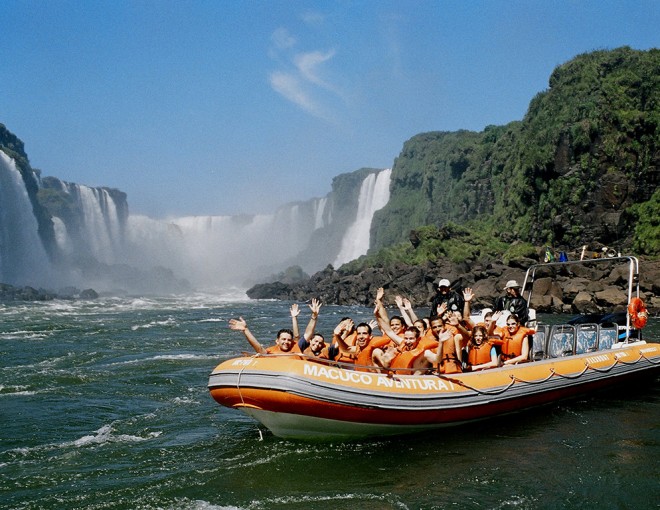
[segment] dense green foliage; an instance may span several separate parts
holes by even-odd
[[[372,245],[376,250],[402,243],[406,246],[411,231],[423,225],[432,225],[440,230],[449,222],[470,226],[472,248],[450,248],[445,241],[437,240],[436,249],[427,257],[473,258],[493,251],[481,243],[488,240],[517,241],[519,246],[553,246],[559,249],[573,249],[582,245],[609,244],[623,250],[637,248],[651,255],[658,255],[657,226],[649,222],[632,224],[637,211],[657,212],[657,201],[652,201],[658,182],[660,159],[660,50],[638,51],[625,47],[610,51],[599,51],[582,55],[556,68],[549,80],[550,87],[533,98],[523,120],[503,126],[489,126],[479,133],[466,131],[422,133],[407,141],[393,167],[390,202],[373,218]],[[388,249],[382,258],[394,257],[394,247]],[[478,232],[487,232],[486,240],[479,239]]]
[[[51,216],[56,216],[60,218],[69,218],[75,215],[77,210],[77,205],[73,200],[71,196],[59,190],[51,188],[39,188],[38,193],[38,200],[41,205],[47,209]]]
[[[635,223],[635,235],[633,247],[634,252],[639,254],[656,255],[660,253],[660,190],[656,190],[651,200],[640,204],[636,204],[630,208],[629,213],[634,217]]]
[[[428,261],[437,262],[441,259],[446,259],[454,263],[496,260],[506,263],[514,259],[536,257],[538,249],[531,244],[518,241],[512,243],[504,236],[500,238],[492,236],[492,228],[487,223],[477,222],[469,222],[462,226],[451,222],[440,228],[431,225],[422,227],[412,232],[410,241],[395,244],[371,253],[343,266],[341,271],[354,272],[366,267],[389,267],[398,263],[410,265],[419,265]]]

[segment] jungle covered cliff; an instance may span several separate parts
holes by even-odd
[[[524,119],[502,126],[488,126],[481,132],[433,132],[420,134],[407,141],[393,166],[390,201],[376,215],[372,224],[372,251],[408,240],[411,231],[423,226],[441,226],[451,223],[488,231],[492,237],[509,242],[517,241],[569,250],[585,244],[592,246],[598,243],[614,246],[618,250],[653,255],[660,253],[660,235],[657,222],[660,215],[660,197],[657,191],[660,173],[660,50],[638,51],[625,47],[610,51],[598,51],[581,55],[555,69],[549,80],[549,88],[533,97]]]
[[[521,276],[522,268],[543,258],[547,247],[551,253],[566,252],[571,259],[579,258],[585,245],[589,257],[606,250],[634,254],[647,259],[643,290],[649,300],[657,291],[657,262],[660,246],[660,50],[639,51],[624,47],[609,51],[597,51],[580,55],[556,68],[549,78],[549,88],[535,95],[524,118],[502,126],[488,126],[482,131],[433,132],[418,134],[407,141],[393,164],[389,203],[373,217],[369,254],[339,268],[328,267],[305,282],[258,286],[247,292],[252,297],[273,297],[298,300],[323,295],[327,302],[370,304],[378,286],[408,295],[418,304],[424,304],[433,292],[433,282],[440,274],[453,280],[469,273],[467,284],[480,288],[487,302],[501,292],[501,279]],[[575,296],[555,297],[554,305],[548,304],[547,309],[568,312]],[[588,305],[575,311],[592,310]]]

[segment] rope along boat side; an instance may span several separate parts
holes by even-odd
[[[256,419],[278,436],[286,438],[332,440],[411,433],[483,419],[557,401],[647,376],[656,377],[660,372],[660,344],[641,340],[641,331],[633,328],[628,317],[625,325],[592,323],[578,324],[540,325],[534,336],[529,362],[469,373],[409,375],[392,370],[387,373],[356,370],[355,366],[312,359],[299,355],[260,355],[230,359],[217,366],[210,376],[208,387],[214,400],[224,406],[240,410]],[[637,258],[619,257],[630,266],[628,293],[629,300],[639,296]],[[527,298],[530,303],[534,277],[543,267],[572,264],[568,262],[544,264],[530,267],[526,274],[524,288],[529,290]]]

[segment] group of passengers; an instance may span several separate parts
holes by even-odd
[[[471,316],[471,303],[475,296],[469,287],[460,293],[452,289],[447,278],[438,281],[437,293],[431,303],[431,317],[419,319],[409,300],[400,296],[394,298],[400,314],[389,317],[383,302],[384,288],[378,289],[375,299],[374,320],[357,324],[349,317],[343,317],[334,329],[331,342],[326,342],[324,336],[315,330],[322,304],[314,298],[309,305],[311,316],[304,333],[300,336],[298,324],[300,309],[296,303],[290,309],[292,328],[279,330],[273,346],[263,347],[250,330],[242,317],[228,321],[231,330],[242,331],[250,344],[258,354],[297,354],[313,360],[351,364],[355,370],[417,374],[435,371],[442,374],[451,374],[469,371],[476,371],[528,361],[530,349],[530,337],[535,331],[524,326],[527,316],[527,304],[520,294],[520,287],[514,279],[506,283],[504,296],[496,301],[494,310],[485,308],[476,322]],[[499,318],[506,318],[505,326],[497,327]],[[380,336],[374,334],[376,328],[381,332]]]

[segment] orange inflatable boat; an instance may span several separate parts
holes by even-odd
[[[258,355],[227,360],[216,367],[210,375],[208,386],[214,400],[224,406],[240,410],[259,421],[277,436],[287,438],[332,440],[411,433],[483,419],[572,397],[644,376],[655,377],[660,374],[660,343],[646,343],[631,325],[584,323],[576,324],[538,325],[529,362],[476,372],[445,375],[434,373],[414,375],[357,371],[351,366],[285,355]],[[636,276],[636,258],[626,257],[635,267]],[[526,279],[534,275],[528,271]]]

